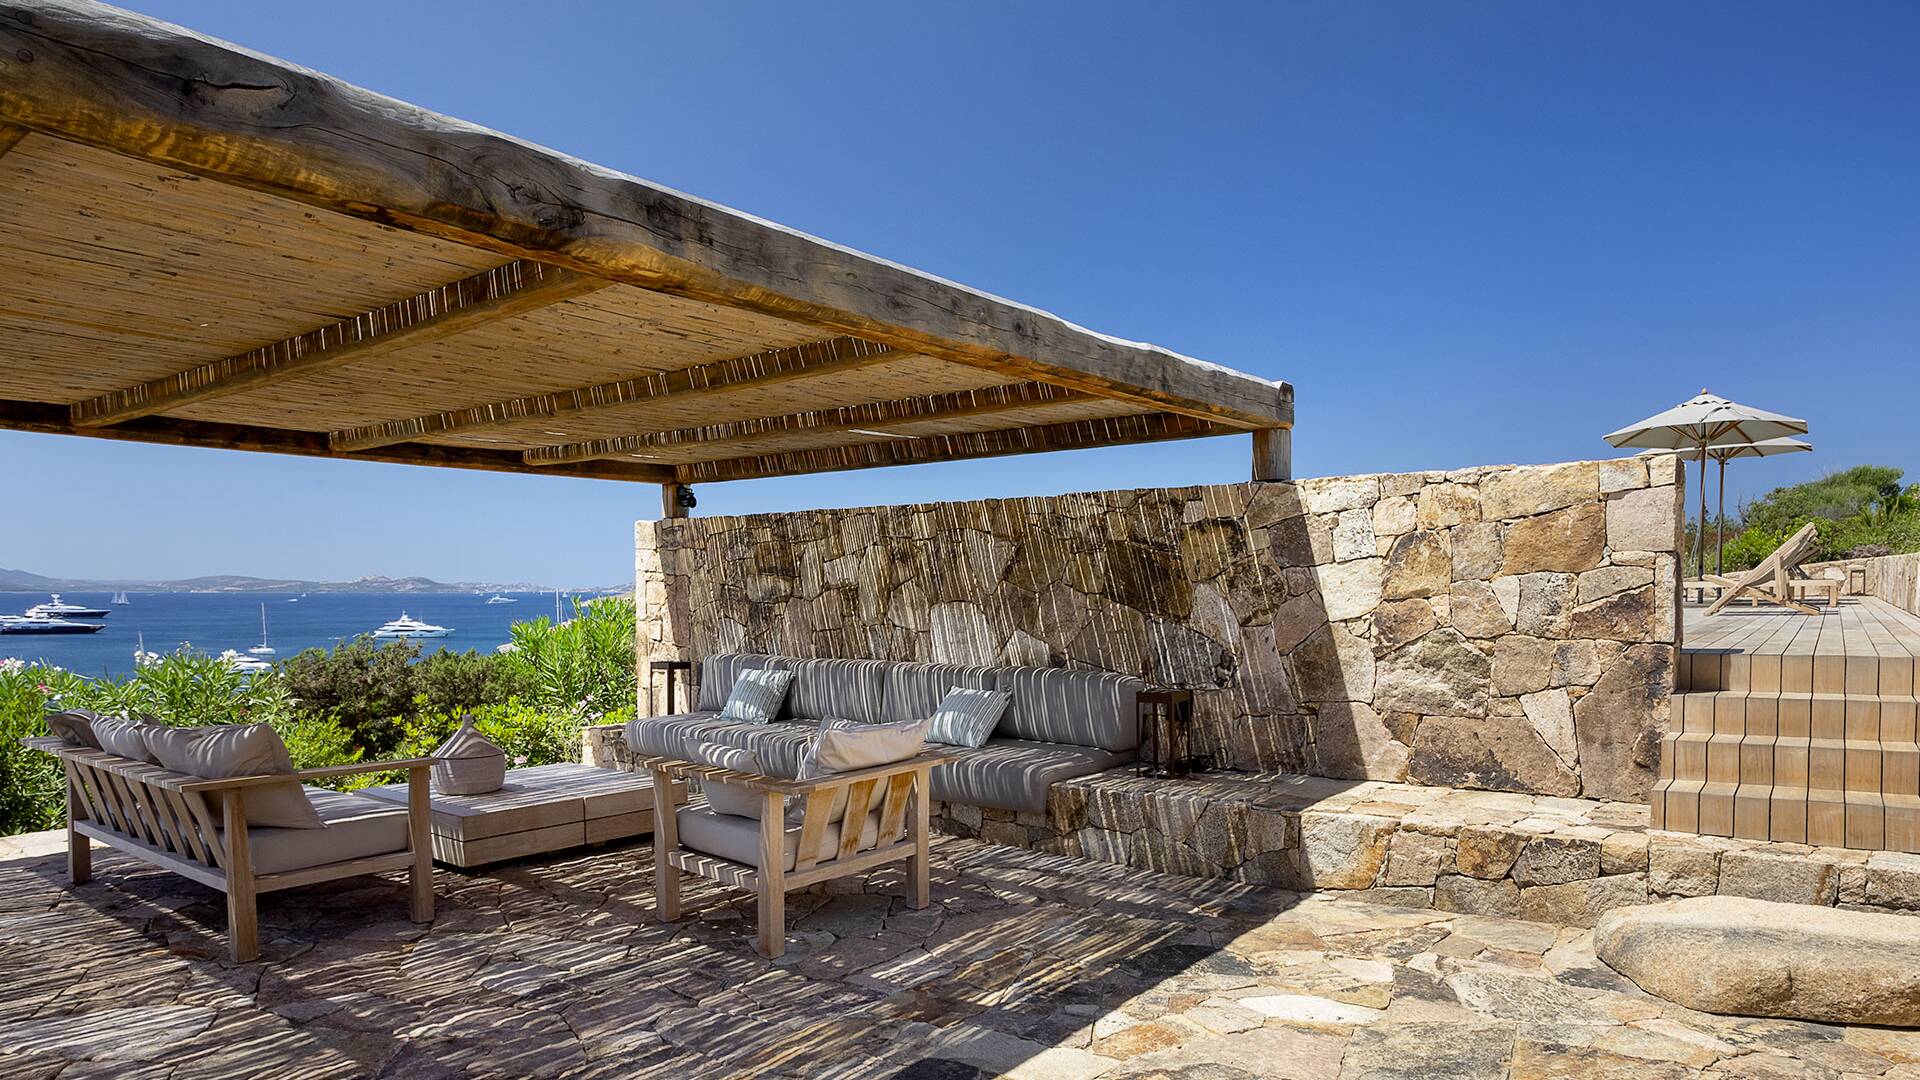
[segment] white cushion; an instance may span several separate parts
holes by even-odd
[[[1011,700],[1011,693],[1001,690],[987,690],[953,687],[932,714],[931,723],[925,740],[945,745],[980,748],[990,737]]]
[[[284,741],[265,723],[187,728],[155,727],[141,732],[154,761],[166,768],[207,779],[217,779],[263,775],[291,775],[294,770]],[[245,816],[248,826],[319,830],[324,825],[299,784],[290,779],[284,783],[263,784],[247,788],[243,796]]]
[[[149,748],[146,733],[161,726],[140,718],[100,717],[92,723],[92,730],[102,750],[120,757],[151,764],[160,764]]]
[[[778,715],[794,677],[792,671],[767,669],[750,669],[740,672],[720,713],[721,719],[751,723],[770,723]]]
[[[678,837],[682,845],[697,851],[758,869],[760,865],[760,822],[749,818],[716,812],[706,807],[686,806],[677,812]],[[829,824],[823,835],[820,863],[835,860],[841,831],[841,824]],[[785,870],[792,870],[795,865],[801,828],[790,824],[784,831]],[[862,830],[862,849],[870,849],[877,840],[880,814],[877,810],[866,817]]]
[[[249,849],[256,874],[272,874],[407,850],[409,842],[406,807],[357,794],[310,787],[298,790],[322,823],[320,828],[248,828]]]
[[[760,792],[730,784],[703,779],[700,786],[709,806],[720,813],[759,819],[765,799]],[[763,772],[759,757],[750,750],[700,741],[691,741],[684,745],[686,760],[738,772],[759,774]]]

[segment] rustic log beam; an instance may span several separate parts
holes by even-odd
[[[76,403],[72,408],[72,421],[79,426],[106,425],[164,412],[192,403],[256,388],[275,381],[312,374],[376,358],[398,349],[442,339],[484,322],[502,319],[584,295],[613,284],[605,280],[528,260],[516,261],[278,342]]]
[[[1235,433],[1239,429],[1188,416],[1162,413],[1133,415],[991,431],[890,440],[835,447],[693,463],[674,467],[680,483],[713,482],[1012,455],[1191,438]]]
[[[887,346],[844,337],[764,351],[641,377],[558,392],[514,398],[495,403],[367,425],[333,432],[330,438],[335,450],[355,451],[432,436],[515,423],[521,421],[672,398],[679,400],[765,386],[824,373],[852,370],[899,358],[901,354]]]
[[[672,468],[636,462],[590,462],[536,470],[524,464],[518,451],[414,444],[400,445],[362,453],[343,453],[330,448],[325,433],[149,416],[105,427],[83,427],[72,424],[68,406],[60,404],[0,399],[0,429],[82,436],[132,442],[289,454],[352,461],[365,461],[653,483],[674,483]]]
[[[1252,446],[1253,450],[1251,478],[1256,481],[1292,481],[1292,433],[1290,428],[1256,429],[1252,434]]]
[[[0,124],[0,157],[3,157],[17,145],[27,135],[27,129],[12,125]]]
[[[523,453],[529,465],[546,465],[616,457],[666,448],[723,444],[779,435],[826,433],[977,416],[1022,409],[1096,400],[1090,395],[1044,383],[1025,383],[875,402],[687,428],[534,448]]]
[[[606,170],[120,9],[86,0],[0,0],[0,54],[9,64],[0,84],[0,120],[178,169],[397,227],[698,300],[762,313],[923,354],[1249,429],[1292,424],[1291,387],[1146,345],[1095,334],[1066,320]]]

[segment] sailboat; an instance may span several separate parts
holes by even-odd
[[[248,649],[248,653],[258,656],[267,656],[274,655],[276,650],[269,645],[268,638],[267,617],[265,603],[260,604],[261,612],[261,618],[262,638],[261,643]]]
[[[111,601],[113,605],[120,606],[125,606],[130,604],[127,594],[123,591],[115,593]]]

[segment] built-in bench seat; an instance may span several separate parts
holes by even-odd
[[[1044,812],[1050,785],[1124,765],[1134,759],[1137,740],[1136,695],[1145,685],[1132,677],[1094,671],[853,660],[809,660],[756,654],[721,654],[702,663],[696,712],[638,719],[627,725],[625,740],[637,754],[684,759],[689,742],[719,743],[754,750],[771,772],[793,776],[820,720],[834,718],[879,724],[930,716],[953,687],[1006,690],[1012,698],[992,737],[978,749],[962,749],[957,758],[932,770],[931,787],[935,800],[1016,811]],[[745,724],[719,718],[719,712],[741,671],[772,667],[795,672],[781,715],[771,724]]]

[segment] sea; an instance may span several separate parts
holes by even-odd
[[[424,652],[442,650],[491,652],[511,638],[511,624],[554,615],[555,593],[506,593],[515,603],[488,605],[486,595],[451,593],[195,593],[191,592],[127,593],[128,605],[112,605],[112,592],[62,592],[62,601],[110,610],[103,622],[105,629],[93,634],[49,635],[0,634],[0,657],[45,662],[83,675],[125,677],[135,669],[134,652],[143,642],[146,651],[164,653],[186,646],[215,655],[227,650],[244,651],[261,643],[261,614],[265,608],[268,642],[276,653],[262,659],[281,660],[309,647],[329,648],[405,614],[453,630],[447,637],[414,639]],[[0,592],[0,614],[18,614],[50,599],[47,593]],[[572,618],[574,595],[561,596],[562,618]]]

